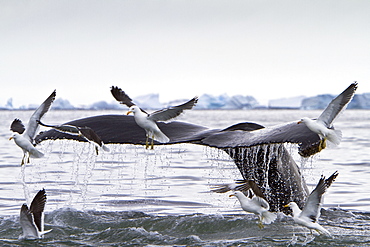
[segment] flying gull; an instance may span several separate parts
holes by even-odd
[[[302,118],[297,124],[303,123],[312,131],[320,136],[322,143],[322,147],[325,148],[326,144],[326,140],[327,140],[336,145],[339,145],[340,141],[341,141],[342,135],[340,130],[335,130],[332,125],[333,122],[346,107],[353,97],[355,92],[357,88],[357,83],[356,81],[346,88],[342,93],[332,100],[326,108],[316,120],[311,119],[306,117]]]
[[[322,196],[330,186],[335,179],[338,175],[337,170],[327,179],[322,175],[316,187],[311,193],[305,203],[303,210],[301,211],[297,204],[295,202],[291,202],[283,207],[290,207],[292,211],[293,219],[297,224],[304,226],[310,229],[312,234],[312,230],[316,230],[320,234],[324,234],[328,236],[331,236],[330,232],[323,227],[318,223],[318,219],[320,215],[321,205],[322,207]]]
[[[95,147],[97,155],[99,150],[98,147],[99,147],[103,149],[104,151],[109,152],[110,150],[92,128],[85,126],[82,127],[69,124],[55,125],[49,125],[45,124],[40,121],[37,122],[42,126],[52,128],[60,132],[69,134],[79,136],[83,138],[90,143],[92,143]]]
[[[158,121],[168,121],[180,115],[183,111],[188,109],[192,109],[197,102],[198,97],[194,97],[194,98],[185,103],[180,105],[162,109],[149,114],[142,109],[135,105],[130,97],[121,89],[112,85],[111,92],[114,98],[122,104],[123,104],[130,108],[127,114],[133,113],[136,123],[142,128],[146,131],[146,148],[150,147],[149,146],[149,137],[151,140],[151,149],[153,149],[154,144],[154,140],[163,143],[168,143],[170,140],[159,128],[156,123]]]
[[[14,134],[8,140],[14,139],[15,143],[22,149],[24,154],[22,160],[21,165],[25,165],[25,162],[29,163],[29,157],[36,158],[41,158],[45,155],[34,147],[34,139],[39,128],[39,125],[37,121],[39,121],[49,109],[56,96],[56,91],[54,90],[52,94],[38,107],[29,120],[27,128],[26,129],[21,120],[15,119],[10,126],[10,130],[14,132]]]
[[[218,186],[220,187],[211,191],[222,193],[230,189],[234,191],[229,197],[235,196],[239,201],[243,210],[247,212],[254,213],[259,217],[259,221],[258,225],[260,229],[264,228],[264,224],[271,224],[275,220],[277,216],[273,213],[269,211],[270,207],[262,192],[255,182],[251,180],[245,182],[238,180],[234,185],[230,184]]]
[[[23,232],[19,239],[35,239],[42,238],[44,234],[50,232],[51,230],[44,231],[44,210],[46,202],[46,196],[45,189],[38,192],[34,198],[29,209],[27,204],[23,204],[21,208],[20,215],[20,222]]]
[[[252,130],[247,130],[233,129],[232,126],[218,133],[209,136],[203,139],[202,142],[207,145],[219,148],[250,147],[258,145],[278,143],[294,143],[299,144],[299,154],[304,157],[308,157],[320,151],[326,147],[325,142],[326,139],[335,143],[340,142],[335,138],[338,131],[333,129],[331,125],[334,120],[351,100],[357,87],[357,82],[354,82],[331,102],[316,121],[304,118],[300,121],[295,121],[264,128],[263,127]],[[307,124],[296,124],[303,122]]]

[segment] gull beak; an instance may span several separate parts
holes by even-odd
[[[302,122],[303,121],[298,121],[297,124],[301,124]]]
[[[133,112],[131,111],[129,111],[125,114],[128,115]]]
[[[12,136],[8,139],[11,140],[13,139],[13,136]]]
[[[228,196],[231,197],[232,197],[236,195],[232,194],[230,195]]]
[[[284,208],[289,207],[289,205],[287,204],[283,206]]]

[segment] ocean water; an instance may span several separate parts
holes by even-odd
[[[0,246],[7,246],[205,246],[279,246],[298,245],[321,246],[370,246],[370,111],[348,110],[337,119],[335,126],[343,131],[343,139],[340,146],[328,148],[310,159],[300,159],[295,145],[286,145],[301,170],[311,191],[322,174],[329,176],[337,170],[340,174],[326,194],[320,223],[333,234],[333,238],[310,235],[308,230],[294,224],[291,218],[280,213],[277,221],[263,229],[258,229],[256,216],[243,212],[235,198],[229,198],[227,194],[210,193],[212,185],[232,182],[241,177],[232,160],[223,152],[213,148],[188,144],[156,146],[154,150],[146,150],[143,146],[123,145],[108,145],[112,152],[100,152],[97,157],[91,144],[65,140],[43,142],[38,147],[46,156],[41,159],[31,159],[31,163],[21,167],[22,150],[7,139],[12,135],[8,127],[15,117],[27,122],[33,111],[0,111],[0,233]],[[303,116],[317,117],[321,111],[277,110],[252,110],[248,111],[189,111],[177,119],[214,128],[224,128],[239,122],[254,122],[267,126],[298,120]],[[19,223],[19,211],[22,204],[30,202],[35,194],[42,188],[46,190],[48,198],[45,210],[45,229],[54,229],[41,240],[18,241],[21,230]],[[44,118],[44,123],[57,124],[84,117],[105,114],[123,114],[119,111],[51,111]]]

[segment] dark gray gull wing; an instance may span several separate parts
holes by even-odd
[[[301,213],[301,215],[310,218],[312,222],[316,222],[318,219],[320,215],[321,206],[322,202],[322,196],[338,175],[337,171],[336,171],[327,179],[323,176],[322,175],[316,187],[311,193],[307,199],[304,207]]]
[[[346,107],[353,97],[358,85],[357,82],[354,82],[346,89],[340,94],[332,100],[326,108],[318,118],[317,121],[323,122],[324,123],[326,127],[330,128],[332,124],[334,121]]]
[[[90,141],[94,142],[100,146],[100,148],[103,144],[102,140],[101,139],[92,128],[88,127],[77,127],[78,129],[84,137]]]
[[[116,100],[122,104],[123,104],[130,108],[131,106],[136,105],[132,100],[122,89],[117,87],[118,86],[112,86],[111,89],[111,93],[112,95]],[[141,111],[147,114],[149,113],[145,112],[146,111],[140,108]]]
[[[259,197],[264,199],[265,201],[266,199],[264,195],[259,187],[255,182],[256,181],[250,180],[248,180],[248,183],[254,194]]]
[[[38,231],[37,227],[34,222],[34,218],[33,215],[26,204],[23,204],[21,208],[20,215],[20,222],[22,229],[24,238],[25,237],[32,237],[37,238],[38,236]]]
[[[43,189],[38,192],[34,198],[30,206],[30,211],[33,215],[34,221],[39,231],[42,232],[44,229],[43,214],[47,198],[46,195],[45,189]]]
[[[66,124],[60,125],[51,125],[45,124],[39,120],[36,121],[42,126],[52,128],[56,130],[61,132],[66,133],[73,135],[79,135],[80,133],[80,132],[77,126],[70,125]]]
[[[17,119],[13,120],[13,121],[10,127],[10,129],[11,131],[16,132],[20,134],[23,134],[25,130],[25,126],[24,125],[20,119]]]
[[[51,105],[55,99],[56,95],[56,90],[54,90],[51,94],[34,112],[29,120],[28,125],[25,132],[25,136],[27,136],[31,142],[32,143],[37,131],[38,131],[39,127],[37,120],[40,120],[49,109],[50,109]]]
[[[197,102],[198,101],[198,97],[194,97],[194,98],[190,100],[185,103],[180,105],[167,108],[151,113],[148,117],[150,120],[157,121],[167,121],[172,119],[178,116],[185,110],[189,110],[193,108]]]
[[[248,191],[251,188],[247,181],[243,180],[238,180],[234,183],[213,185],[211,190],[212,192],[221,193],[225,193],[229,191],[241,191],[244,193]]]

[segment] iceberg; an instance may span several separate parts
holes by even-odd
[[[68,100],[60,98],[57,99],[53,102],[52,109],[63,110],[69,110],[76,109]]]
[[[159,94],[146,94],[148,95],[144,95],[136,97],[133,100],[133,102],[143,109],[156,110],[161,109],[164,107],[162,103],[160,103],[159,98]]]
[[[301,107],[302,101],[307,97],[303,96],[296,96],[298,97],[283,98],[270,100],[268,103],[268,108],[279,109],[298,109]]]
[[[254,108],[259,105],[257,100],[254,97],[250,96],[236,95],[231,97],[226,94],[218,95],[220,96],[214,96],[209,94],[205,94],[201,96],[200,96],[197,104],[195,108],[196,109],[222,109],[226,110],[241,109],[250,109]]]

